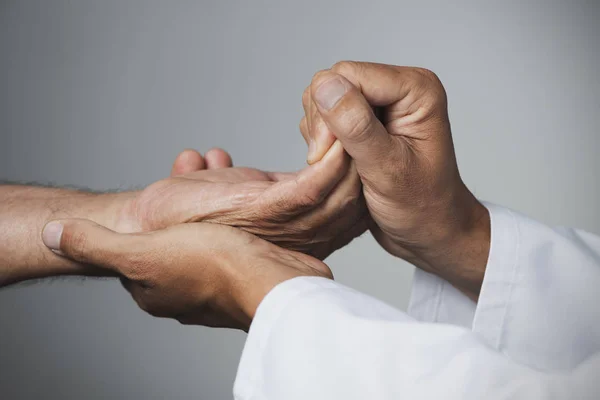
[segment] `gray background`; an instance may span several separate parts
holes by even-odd
[[[479,197],[514,208],[550,223],[577,226],[599,233],[600,113],[598,67],[600,60],[600,9],[595,2],[542,3],[506,2],[494,6],[370,1],[323,2],[319,1],[0,1],[0,179],[83,185],[97,189],[124,188],[147,184],[166,175],[176,154],[186,146],[204,150],[217,145],[230,151],[237,165],[289,171],[303,166],[306,148],[297,128],[302,113],[301,94],[314,72],[344,58],[427,67],[437,72],[447,88],[458,158],[464,179]],[[154,319],[140,311],[115,281],[63,280],[0,290],[0,396],[4,399],[39,398],[75,399],[128,398],[229,399],[244,333],[180,326],[177,322]],[[382,252],[367,235],[328,259],[339,280],[404,309],[408,301],[412,268]]]

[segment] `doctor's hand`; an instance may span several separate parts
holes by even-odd
[[[69,219],[50,222],[46,227],[42,235],[45,244],[60,255],[81,264],[90,264],[106,271],[106,275],[118,276],[139,306],[153,316],[173,318],[184,324],[195,324],[216,327],[227,327],[247,330],[259,304],[269,291],[283,281],[300,276],[316,276],[332,278],[331,271],[324,263],[305,254],[283,249],[248,233],[226,226],[205,223],[181,224],[157,231],[139,234],[120,234],[88,220]]]
[[[435,74],[425,69],[356,62],[341,62],[326,70],[317,73],[303,95],[305,115],[300,124],[300,129],[309,146],[308,163],[316,163],[337,138],[352,158],[362,181],[367,206],[373,221],[371,229],[374,236],[387,251],[447,280],[472,297],[477,297],[483,277],[489,249],[489,216],[486,209],[467,188],[460,177],[455,157],[447,108],[447,100],[444,88]]]
[[[208,152],[204,159],[197,152],[187,151],[181,154],[176,161],[170,178],[156,182],[134,196],[126,203],[116,224],[108,226],[119,232],[129,233],[151,231],[186,222],[211,222],[237,227],[286,248],[306,253],[322,259],[346,244],[366,230],[366,208],[362,197],[360,178],[340,144],[332,147],[319,163],[314,164],[297,173],[271,173],[249,168],[233,168],[229,157],[226,153]]]

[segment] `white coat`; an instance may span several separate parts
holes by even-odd
[[[273,289],[260,304],[250,329],[240,363],[234,389],[235,398],[244,400],[421,399],[600,399],[600,237],[575,229],[551,228],[507,209],[489,205],[492,230],[490,255],[479,299],[476,304],[445,281],[421,271],[416,271],[408,314],[338,283],[323,278],[301,277],[284,282]]]

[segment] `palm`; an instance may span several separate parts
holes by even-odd
[[[165,179],[149,186],[137,198],[133,207],[139,231],[157,230],[177,223],[190,222],[211,222],[237,227],[286,248],[303,252],[322,259],[338,248],[346,244],[365,230],[363,218],[366,210],[360,194],[362,189],[355,169],[350,170],[350,161],[342,151],[337,157],[295,173],[272,173],[250,168],[227,168],[198,171]]]
[[[294,178],[298,173],[267,172],[253,168],[241,167],[231,167],[212,170],[203,170],[193,172],[180,176],[180,178],[210,182],[231,183],[254,182],[276,182]]]

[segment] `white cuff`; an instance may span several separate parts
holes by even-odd
[[[423,271],[419,269],[415,269],[410,299],[408,309],[408,314],[412,317],[422,322],[449,324],[471,329],[475,313],[476,305],[472,300],[446,281],[432,274]]]
[[[483,282],[473,321],[472,328],[488,345],[497,350],[500,348],[507,311],[512,301],[511,297],[515,283],[518,265],[518,246],[521,241],[516,215],[509,209],[489,204],[485,204],[490,213],[491,223],[491,236],[490,251]]]
[[[261,387],[263,376],[261,368],[257,364],[257,360],[261,360],[264,350],[268,345],[271,330],[288,305],[298,297],[306,295],[311,292],[321,290],[336,289],[341,287],[330,279],[315,277],[298,277],[283,282],[273,288],[265,297],[259,305],[252,323],[250,327],[241,357],[234,386],[234,393],[244,394],[244,398],[250,398],[256,387]]]
[[[483,283],[477,304],[453,286],[446,281],[434,275],[417,269],[415,272],[408,312],[415,319],[425,322],[450,324],[472,329],[480,335],[491,346],[497,349],[502,330],[505,312],[508,305],[516,267],[516,246],[519,240],[516,219],[514,215],[510,210],[488,203],[484,203],[490,214],[491,230],[491,238],[490,251]]]

